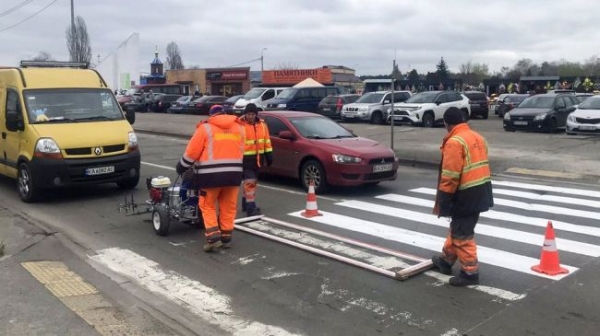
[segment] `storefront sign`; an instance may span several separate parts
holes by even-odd
[[[246,71],[220,71],[216,72],[207,72],[206,76],[207,80],[211,81],[226,80],[246,80],[248,77],[248,72]]]
[[[298,69],[276,70],[263,71],[262,76],[262,80],[263,84],[296,84],[310,77],[320,83],[325,84],[332,82],[332,74],[330,69],[316,68],[318,69]]]

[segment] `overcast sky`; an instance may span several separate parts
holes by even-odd
[[[157,44],[161,60],[165,61],[165,47],[172,40],[181,48],[184,66],[222,67],[245,63],[253,70],[260,70],[260,61],[251,61],[259,58],[264,47],[264,69],[273,69],[285,64],[300,68],[313,68],[325,65],[343,65],[357,69],[357,75],[391,74],[393,58],[403,73],[415,67],[419,72],[434,71],[442,55],[452,71],[458,71],[461,64],[470,61],[484,63],[493,71],[505,66],[512,67],[519,59],[530,58],[536,63],[563,59],[582,62],[594,55],[600,54],[600,7],[593,1],[572,0],[568,1],[540,0],[519,1],[411,0],[150,0],[75,0],[75,15],[82,16],[88,27],[94,59],[103,58],[112,52],[135,31],[140,35],[140,71],[148,71]],[[57,60],[68,60],[65,32],[70,23],[70,0],[0,0],[0,65],[17,65],[20,60],[33,58],[41,51],[47,51]],[[51,3],[49,7],[27,21],[9,29]],[[9,13],[7,11],[23,3],[22,7]]]

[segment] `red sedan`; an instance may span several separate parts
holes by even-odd
[[[267,123],[274,152],[274,161],[272,167],[265,167],[261,170],[266,173],[298,178],[304,187],[308,188],[310,179],[314,179],[316,193],[325,193],[330,185],[345,186],[354,186],[366,184],[374,185],[382,181],[395,180],[397,175],[398,162],[393,151],[389,148],[375,141],[357,136],[337,123],[326,117],[313,113],[294,111],[265,111],[258,114]]]

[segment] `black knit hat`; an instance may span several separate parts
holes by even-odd
[[[465,122],[463,112],[458,109],[459,108],[453,107],[449,107],[446,111],[443,116],[443,119],[446,124],[451,125],[456,125]]]
[[[247,104],[244,110],[244,114],[249,113],[253,113],[257,114],[258,113],[258,109],[257,107],[254,103],[250,103],[248,104]]]

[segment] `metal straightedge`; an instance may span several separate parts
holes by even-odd
[[[432,261],[410,254],[367,243],[323,231],[318,230],[301,226],[260,215],[242,218],[235,220],[236,229],[245,232],[298,248],[309,252],[336,260],[355,266],[360,267],[397,280],[404,281],[410,277],[421,273],[433,267]],[[372,250],[394,256],[403,259],[418,262],[416,264],[396,272],[381,268],[353,259],[284,238],[247,227],[242,224],[259,220],[292,229],[336,240],[355,246]]]
[[[118,209],[119,213],[125,213],[126,216],[130,216],[146,214],[152,212],[153,208],[152,202],[148,200],[144,205],[146,208],[142,211],[139,210],[140,205],[134,202],[133,193],[125,193],[123,197],[123,202],[118,204]]]

